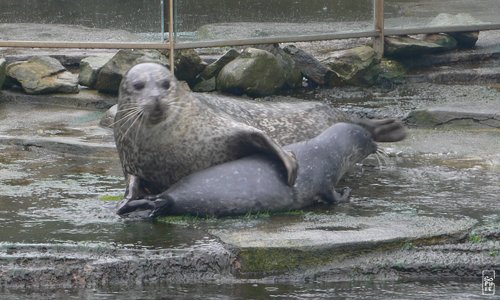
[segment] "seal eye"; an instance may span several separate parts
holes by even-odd
[[[160,83],[162,88],[167,89],[171,88],[170,87],[170,81],[166,80],[162,80],[164,81],[160,81],[162,82]]]
[[[133,85],[132,83],[134,89],[138,90],[142,90],[145,86],[145,83],[142,81],[135,81],[137,82],[133,82]]]

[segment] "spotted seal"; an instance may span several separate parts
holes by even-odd
[[[189,214],[200,216],[215,216],[238,215],[254,212],[267,211],[271,212],[298,209],[312,205],[318,198],[329,203],[346,201],[351,193],[347,188],[339,194],[334,188],[342,176],[355,164],[376,151],[377,132],[391,131],[391,125],[383,124],[384,129],[370,132],[359,125],[346,123],[337,123],[316,137],[310,140],[285,146],[286,150],[294,152],[300,166],[296,183],[292,188],[284,183],[285,170],[279,160],[264,154],[257,154],[208,168],[185,177],[164,192],[152,198],[132,201],[119,212],[124,215],[131,213],[146,216]]]
[[[155,63],[142,63],[131,68],[124,77],[120,86],[117,109],[114,125],[114,136],[122,167],[127,178],[127,187],[126,198],[130,200],[139,198],[143,195],[162,192],[180,179],[194,172],[211,166],[257,153],[265,153],[275,157],[282,163],[287,172],[286,181],[289,185],[293,185],[297,172],[297,164],[293,154],[283,150],[281,146],[259,129],[234,119],[224,112],[213,110],[180,85],[176,79],[166,67]]]

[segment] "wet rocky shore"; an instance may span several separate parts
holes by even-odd
[[[500,172],[500,49],[498,45],[499,31],[481,32],[475,49],[424,55],[406,62],[409,71],[395,82],[370,86],[313,86],[257,99],[264,101],[281,101],[293,98],[324,101],[351,114],[373,118],[394,117],[404,120],[409,129],[409,136],[404,142],[379,145],[388,155],[384,158],[371,157],[351,172],[341,184],[353,188],[352,202],[333,206],[322,206],[275,215],[263,214],[221,219],[179,218],[162,218],[152,223],[123,220],[114,214],[116,200],[123,192],[124,184],[110,129],[99,126],[100,119],[116,101],[116,96],[84,88],[78,93],[28,95],[16,87],[0,91],[0,219],[4,223],[0,236],[0,295],[16,297],[31,289],[31,296],[43,293],[35,290],[56,288],[93,290],[112,293],[125,287],[143,296],[148,289],[154,296],[174,284],[205,285],[262,285],[269,286],[358,282],[415,282],[421,279],[454,280],[479,289],[469,292],[479,296],[482,270],[494,270],[500,274],[500,220],[499,216]],[[47,53],[66,66],[96,52],[62,51]],[[329,47],[339,47],[339,42],[295,45],[317,57]],[[7,61],[19,61],[44,52],[0,50]]]

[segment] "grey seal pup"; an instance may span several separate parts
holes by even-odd
[[[191,92],[184,89],[166,67],[155,63],[141,63],[131,68],[124,77],[120,86],[117,110],[113,127],[115,141],[124,173],[127,179],[126,198],[130,200],[137,199],[145,195],[161,193],[185,176],[211,166],[257,153],[265,153],[276,157],[277,161],[281,162],[286,170],[286,182],[292,186],[297,175],[297,163],[292,153],[288,152],[261,130],[236,120],[222,112],[209,109],[206,105],[195,98]]]
[[[261,211],[271,212],[300,209],[311,205],[320,199],[329,203],[347,201],[351,190],[346,188],[341,194],[335,190],[335,186],[344,174],[354,165],[376,151],[377,132],[387,132],[383,130],[369,131],[359,125],[347,123],[337,123],[313,139],[285,146],[286,150],[293,151],[300,165],[296,182],[292,188],[284,182],[286,172],[280,162],[274,157],[264,154],[257,154],[211,167],[192,174],[182,179],[164,192],[156,196],[131,202],[119,212],[123,215],[131,214],[141,217],[186,214],[201,216],[217,216],[238,215]],[[386,127],[385,123],[378,127]]]

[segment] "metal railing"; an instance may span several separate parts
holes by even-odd
[[[251,38],[186,42],[176,42],[174,32],[174,0],[168,0],[168,11],[169,37],[168,41],[161,43],[129,42],[80,42],[58,41],[26,41],[14,40],[6,41],[0,40],[0,47],[43,48],[69,48],[92,49],[168,49],[170,53],[171,65],[173,65],[174,49],[186,49],[248,45],[278,43],[307,42],[326,40],[357,38],[373,38],[374,47],[378,54],[382,57],[384,46],[384,36],[434,33],[451,32],[463,32],[493,30],[500,30],[500,23],[492,24],[483,24],[462,26],[430,27],[395,29],[384,28],[384,0],[374,0],[374,19],[373,30],[353,32],[345,32],[308,35],[282,36]],[[162,0],[162,7],[163,5],[166,0]]]

